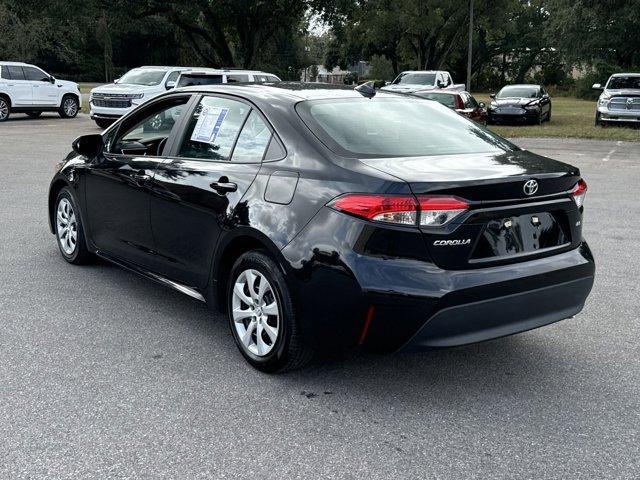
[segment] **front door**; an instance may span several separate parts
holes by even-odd
[[[150,222],[150,189],[156,169],[165,160],[163,156],[179,116],[189,98],[187,94],[156,101],[130,116],[121,123],[115,134],[108,132],[105,153],[90,165],[86,178],[86,201],[91,237],[99,251],[122,260],[147,268],[153,267],[154,245]]]
[[[24,66],[23,68],[26,79],[30,82],[32,86],[33,98],[32,102],[34,106],[43,106],[48,107],[57,106],[59,102],[59,88],[53,83],[51,83],[51,77],[47,74],[38,68],[29,66]]]
[[[151,205],[151,219],[158,257],[162,259],[161,274],[174,280],[196,288],[203,288],[208,282],[214,249],[222,231],[240,223],[246,223],[247,209],[241,200],[258,173],[263,156],[273,134],[260,113],[247,103],[219,96],[203,96],[184,123],[185,127],[180,139],[176,138],[171,159],[160,165],[154,177]]]

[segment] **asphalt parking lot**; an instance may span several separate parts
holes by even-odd
[[[576,318],[520,335],[463,348],[382,357],[358,353],[277,377],[260,374],[247,365],[238,353],[224,319],[190,298],[105,263],[79,268],[63,261],[46,223],[47,188],[56,163],[70,150],[70,143],[77,135],[99,131],[86,115],[67,121],[50,114],[35,120],[17,114],[0,126],[0,161],[3,183],[0,193],[0,452],[0,478],[363,478],[480,479],[503,478],[640,479],[640,207],[638,185],[640,178],[640,144],[581,140],[539,139],[514,140],[527,149],[579,165],[588,183],[585,231],[597,261],[596,283],[584,311]]]

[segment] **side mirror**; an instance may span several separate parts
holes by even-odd
[[[440,88],[444,88],[444,82],[443,82],[439,80],[438,82],[437,80],[437,87]]]
[[[478,105],[481,108],[486,108],[486,104],[483,102],[479,102]]]
[[[121,78],[117,78],[113,80],[114,85],[115,84],[119,83],[120,79]]]
[[[98,134],[91,134],[78,137],[72,144],[72,147],[75,152],[89,159],[94,159],[103,151],[104,145],[102,135]]]
[[[597,90],[602,90],[603,88],[601,84],[599,83],[595,83],[597,84],[593,84],[592,89]]]
[[[50,75],[48,79],[48,80],[51,84],[55,84],[56,79],[55,78],[54,76]]]
[[[168,90],[172,89],[176,87],[176,82],[174,81],[167,81],[165,85],[166,89]]]
[[[491,94],[488,96],[492,99],[495,99],[496,98],[496,94],[494,93],[492,94]]]
[[[385,86],[391,85],[391,82],[389,81],[385,81]]]

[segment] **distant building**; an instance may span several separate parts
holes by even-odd
[[[301,81],[305,81],[334,84],[343,84],[345,77],[351,72],[347,70],[343,70],[337,66],[330,71],[323,65],[315,65],[316,68],[310,67],[304,69],[301,75]],[[315,78],[313,78],[313,70],[317,70],[317,74]]]

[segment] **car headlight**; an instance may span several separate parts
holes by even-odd
[[[534,104],[525,105],[524,108],[527,110],[534,110],[540,107],[538,103],[536,103]]]
[[[492,103],[492,104],[489,105],[488,110],[492,111],[496,109],[497,109],[497,104]]]
[[[607,106],[610,99],[609,97],[601,97],[598,101],[598,106],[602,107],[606,107]]]

